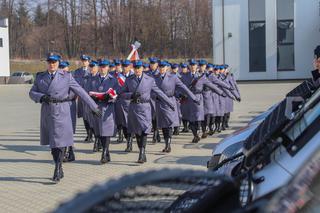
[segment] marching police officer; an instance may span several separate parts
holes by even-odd
[[[89,70],[89,66],[91,58],[90,56],[86,55],[81,55],[80,58],[82,65],[82,67],[74,71],[74,77],[81,87],[84,87],[88,79],[90,73]],[[84,141],[92,142],[92,131],[89,126],[86,116],[84,116],[84,106],[81,99],[78,99],[78,103],[77,107],[78,113],[78,118],[81,118],[82,116],[87,135]]]
[[[171,152],[171,146],[172,128],[178,126],[179,126],[179,116],[176,102],[175,93],[176,89],[179,88],[181,92],[185,93],[189,98],[195,102],[199,102],[196,97],[181,81],[176,75],[167,71],[167,64],[164,60],[159,63],[159,74],[155,76],[155,81],[157,86],[162,90],[164,94],[166,94],[171,101],[175,107],[174,113],[165,103],[158,99],[156,99],[156,113],[157,127],[162,129],[165,142],[165,147],[162,152]]]
[[[132,135],[128,130],[128,114],[130,102],[130,100],[125,99],[120,96],[119,95],[116,101],[116,106],[115,110],[116,114],[116,123],[119,129],[120,128],[121,128],[127,143],[127,146],[125,150],[127,152],[131,152],[132,150]],[[128,78],[134,74],[134,73],[131,69],[131,62],[128,60],[123,60],[122,63],[123,70],[121,75],[118,76],[119,80],[118,79],[119,86],[124,86],[123,84],[126,80]]]
[[[197,70],[197,66],[198,64],[196,60],[192,59],[190,61],[189,59],[190,70],[189,74],[185,75],[184,76],[183,74],[181,79],[184,84],[189,87],[189,88],[196,96],[200,101],[200,105],[197,104],[192,101],[188,98],[187,100],[187,104],[189,108],[188,119],[190,123],[190,128],[192,131],[194,137],[192,141],[194,143],[198,143],[200,140],[198,133],[199,128],[201,123],[204,119],[203,97],[202,92],[203,94],[204,87],[207,87],[214,91],[213,92],[217,93],[221,95],[224,95],[223,91],[213,84],[206,78],[205,74],[200,74]]]
[[[102,152],[101,159],[100,161],[102,165],[112,160],[111,159],[109,149],[110,144],[112,135],[114,137],[116,132],[115,117],[115,112],[114,105],[115,99],[110,94],[106,93],[103,98],[103,100],[97,98],[96,96],[92,95],[91,96],[96,102],[98,104],[99,108],[102,112],[102,117],[98,120],[100,140],[103,149]],[[99,74],[91,80],[90,91],[94,92],[105,93],[111,89],[115,91],[119,91],[118,83],[115,77],[108,73],[109,69],[110,62],[106,59],[102,59],[99,63]]]
[[[68,98],[70,101],[70,111],[72,123],[73,130],[73,134],[75,134],[76,126],[77,111],[76,110],[76,95],[70,89]],[[68,146],[64,151],[64,157],[63,162],[71,162],[75,160],[75,155],[73,150],[73,146]],[[70,68],[69,70],[70,63],[67,61],[61,61],[59,64],[59,69],[63,70],[65,72],[71,72]]]
[[[47,58],[47,71],[38,73],[37,74],[34,84],[29,93],[30,98],[37,103],[41,103],[40,141],[41,145],[50,145],[51,151],[55,165],[53,181],[57,182],[64,177],[63,169],[62,168],[63,152],[66,147],[73,145],[73,131],[70,112],[70,108],[69,91],[71,90],[83,100],[97,116],[101,116],[101,112],[99,111],[98,107],[90,97],[75,80],[71,74],[58,69],[60,57],[59,55],[49,54]]]
[[[152,143],[160,142],[161,140],[160,134],[156,124],[157,124],[156,119],[156,113],[155,102],[155,98],[153,95],[150,100],[152,117],[153,136],[153,138]],[[151,75],[149,76],[153,77],[159,73],[158,64],[158,58],[152,57],[151,57],[149,59],[150,66],[150,70],[145,72],[147,73],[145,74]]]
[[[179,88],[177,88],[176,92],[175,90],[175,95],[177,106],[178,113],[179,119],[179,121],[178,126],[175,126],[173,131],[173,135],[179,135],[180,132],[179,131],[180,126],[182,117],[181,110],[180,105],[181,107],[179,96],[180,94],[184,94],[179,91]],[[179,72],[179,64],[178,64],[175,63],[171,65],[171,73],[175,75],[176,75],[180,80],[181,76]]]
[[[228,67],[229,67],[228,65],[224,65],[224,74],[226,77],[226,82],[231,88],[231,90],[230,91],[235,98],[238,102],[241,102],[241,99],[240,92],[235,79],[232,73],[229,72]],[[226,112],[224,116],[223,123],[223,129],[229,128],[229,121],[231,112],[233,112],[234,99],[228,98],[226,100]]]
[[[87,113],[88,115],[88,119],[89,125],[92,131],[95,138],[93,148],[93,152],[98,152],[101,148],[100,136],[99,123],[99,118],[98,118],[91,113]],[[89,65],[90,75],[89,73],[89,78],[87,82],[84,87],[85,90],[89,93],[91,89],[92,81],[93,81],[97,78],[99,78],[98,72],[99,70],[99,64],[97,61],[91,60]]]
[[[179,100],[182,120],[183,127],[182,132],[185,133],[189,132],[188,123],[188,117],[189,111],[187,103],[187,98],[185,95],[181,94],[178,93]],[[189,72],[187,64],[183,63],[180,64],[181,71],[180,75],[180,79],[186,79]],[[185,77],[182,77],[183,76]]]
[[[160,99],[166,103],[170,107],[172,111],[175,109],[175,105],[156,85],[154,78],[148,75],[143,72],[143,61],[135,61],[133,65],[135,74],[126,79],[124,87],[123,86],[121,97],[131,100],[129,107],[128,118],[128,131],[136,135],[136,137],[139,149],[139,154],[138,163],[143,163],[147,161],[145,151],[147,140],[147,136],[151,131],[151,126],[152,120],[150,100],[151,98],[151,93],[155,93],[156,97]]]

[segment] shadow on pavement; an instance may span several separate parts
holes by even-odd
[[[210,156],[197,156],[179,157],[179,158],[171,156],[165,156],[155,160],[154,163],[159,164],[185,164],[189,165],[202,166],[206,167],[207,163],[207,162],[210,158]]]
[[[54,185],[57,183],[52,182],[50,178],[33,177],[0,177],[0,182],[6,182],[4,181],[13,182],[17,182],[32,183],[36,183],[44,185]],[[39,180],[45,180],[43,181],[37,181]]]

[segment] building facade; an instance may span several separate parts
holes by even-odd
[[[213,54],[215,63],[224,63],[229,64],[234,75],[240,80],[266,80],[289,79],[301,79],[311,77],[310,72],[312,69],[313,51],[316,46],[320,44],[320,0],[213,0]]]
[[[10,76],[10,70],[9,51],[9,40],[8,23],[8,19],[4,19],[0,20],[0,77],[6,77]]]

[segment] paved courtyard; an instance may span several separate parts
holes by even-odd
[[[78,120],[75,141],[76,162],[64,164],[65,178],[57,185],[52,184],[51,178],[53,173],[54,164],[48,147],[39,147],[39,135],[40,105],[32,102],[28,96],[30,85],[0,85],[0,212],[51,212],[59,203],[70,199],[79,192],[84,191],[96,184],[102,183],[112,178],[116,178],[122,175],[153,168],[171,167],[176,168],[189,168],[206,170],[206,162],[210,157],[212,150],[218,142],[232,132],[244,126],[254,117],[282,99],[286,93],[296,86],[299,82],[275,83],[252,83],[240,84],[240,90],[242,94],[242,103],[235,103],[235,110],[231,117],[230,129],[201,141],[197,144],[191,144],[191,133],[174,136],[172,148],[172,152],[164,155],[161,151],[165,143],[148,144],[147,149],[148,162],[142,165],[136,163],[138,154],[136,145],[133,153],[124,153],[125,143],[117,144],[114,137],[111,147],[111,162],[101,166],[99,162],[101,153],[92,153],[92,144],[83,142],[85,132],[82,121]]]

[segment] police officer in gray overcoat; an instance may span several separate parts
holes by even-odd
[[[181,109],[180,105],[181,107],[179,96],[181,94],[183,94],[183,92],[179,91],[179,89],[178,87],[175,91],[175,95],[177,106],[178,114],[179,118],[179,122],[177,126],[174,126],[173,132],[172,135],[179,135],[180,133],[180,127],[182,118]],[[175,64],[171,64],[171,73],[175,75],[176,75],[180,80],[181,76],[179,72],[179,64],[173,63]]]
[[[183,128],[181,132],[185,133],[189,132],[188,123],[189,109],[187,103],[187,96],[178,92],[179,104],[180,104],[181,118],[183,126]],[[181,70],[180,74],[180,78],[184,84],[184,79],[188,79],[189,71],[188,66],[186,63],[181,63],[180,66]],[[186,81],[185,83],[187,83]],[[185,77],[182,77],[183,76]]]
[[[232,73],[229,72],[228,65],[224,65],[224,73],[226,77],[226,78],[225,82],[232,88],[231,92],[235,98],[238,102],[241,102],[241,97],[239,89],[237,85],[237,83]],[[224,116],[222,127],[222,130],[228,128],[229,128],[229,124],[230,116],[231,112],[233,112],[234,100],[230,98],[227,98],[226,101],[226,112]]]
[[[77,113],[76,102],[76,97],[77,97],[73,91],[71,89],[69,92],[68,99],[70,99],[70,111],[72,123],[73,130],[73,134],[75,134],[76,126]],[[75,161],[75,155],[73,150],[73,146],[68,146],[64,152],[64,157],[63,162],[70,162]],[[63,70],[65,72],[71,72],[70,68],[69,70],[70,63],[67,61],[60,61],[59,65],[59,69]]]
[[[83,66],[74,71],[73,75],[75,79],[79,84],[80,86],[84,88],[84,86],[88,80],[90,74],[89,70],[89,66],[91,58],[90,56],[86,55],[81,55],[80,58],[82,65]],[[87,117],[87,115],[84,115],[85,111],[84,110],[84,104],[83,106],[82,101],[79,97],[77,104],[78,118],[83,118],[83,120],[85,128],[87,135],[84,141],[92,142],[92,138],[93,134],[92,133],[92,129],[90,129]]]
[[[152,128],[152,120],[150,100],[151,98],[151,93],[154,93],[157,98],[166,103],[173,113],[175,108],[175,103],[162,92],[156,85],[154,78],[148,75],[143,72],[143,61],[135,61],[133,65],[135,74],[126,79],[125,84],[122,90],[121,97],[131,100],[129,108],[128,117],[128,131],[136,135],[136,137],[139,149],[139,154],[138,163],[143,163],[147,161],[145,151],[147,140],[147,135],[151,133]]]
[[[95,103],[90,97],[75,80],[71,74],[58,69],[60,57],[59,55],[49,54],[47,58],[48,67],[47,71],[38,73],[35,80],[34,84],[29,93],[30,98],[37,103],[41,103],[40,141],[41,145],[50,145],[52,155],[55,163],[55,168],[53,177],[53,181],[58,182],[64,176],[62,168],[63,152],[66,147],[73,145],[73,131],[70,110],[70,106],[69,91],[71,90],[85,102],[96,115],[101,116],[101,113]]]
[[[189,109],[189,112],[188,119],[190,123],[190,128],[192,131],[194,137],[192,141],[193,143],[197,143],[201,140],[198,134],[199,126],[200,128],[201,123],[204,119],[203,95],[202,95],[204,87],[208,87],[209,88],[214,92],[219,94],[224,95],[223,91],[213,84],[206,78],[205,74],[202,74],[198,73],[197,68],[198,63],[196,60],[192,59],[189,62],[190,68],[190,72],[186,75],[182,75],[182,81],[196,96],[200,101],[200,105],[196,104],[192,100],[188,99],[187,105]]]
[[[87,116],[89,125],[95,138],[93,148],[93,152],[97,152],[102,148],[100,138],[99,122],[99,118],[98,118],[91,113],[87,112]],[[89,66],[90,73],[89,76],[88,80],[84,86],[84,89],[89,93],[91,89],[92,81],[95,81],[98,77],[99,79],[99,64],[97,61],[93,60],[91,60]]]
[[[110,155],[109,148],[111,141],[111,136],[115,136],[116,132],[115,115],[115,99],[111,95],[106,93],[102,101],[92,94],[91,96],[96,102],[98,104],[99,108],[102,112],[102,117],[98,120],[100,140],[103,148],[100,163],[104,164],[111,161]],[[102,59],[99,63],[99,73],[96,77],[91,80],[91,84],[89,88],[89,91],[102,93],[107,92],[110,88],[117,92],[119,89],[118,82],[116,78],[108,73],[109,69],[110,62],[106,59]]]
[[[121,128],[122,131],[127,143],[127,146],[125,150],[127,152],[131,152],[132,150],[132,135],[133,134],[128,131],[128,114],[130,102],[130,100],[122,98],[123,97],[119,96],[118,97],[116,101],[116,106],[115,110],[116,114],[116,123],[118,128]],[[125,85],[121,85],[121,83],[127,81],[125,80],[134,74],[134,73],[131,69],[131,62],[128,60],[123,60],[122,62],[123,72],[116,77],[120,79],[118,80],[119,86],[123,86]]]
[[[181,81],[176,75],[167,71],[167,66],[168,64],[164,61],[159,61],[159,74],[155,76],[155,80],[156,84],[168,97],[175,105],[175,109],[173,113],[168,105],[159,99],[156,99],[156,113],[157,127],[162,129],[165,142],[165,147],[162,152],[171,152],[171,146],[172,128],[178,126],[180,121],[176,102],[175,93],[176,89],[179,88],[181,92],[185,93],[191,100],[200,104],[196,97]]]
[[[158,127],[157,128],[156,115],[155,98],[155,96],[152,96],[150,100],[152,117],[153,136],[152,142],[154,143],[162,141],[161,140],[161,139]],[[158,74],[159,74],[159,70],[158,65],[159,59],[155,57],[150,57],[149,60],[150,65],[149,63],[150,68],[149,71],[145,71],[145,73],[153,77]]]

